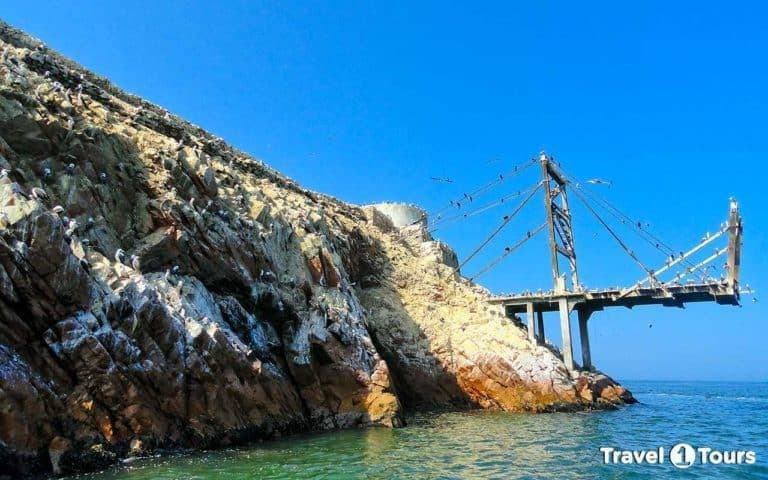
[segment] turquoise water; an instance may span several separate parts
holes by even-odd
[[[379,428],[299,436],[237,449],[137,460],[108,471],[79,477],[91,479],[190,479],[313,478],[660,478],[768,478],[768,383],[710,383],[626,382],[641,403],[610,412],[530,415],[482,412],[429,414],[411,417],[407,428],[394,430]],[[706,446],[721,450],[754,450],[758,461],[753,465],[694,465],[685,470],[676,469],[668,461],[662,465],[603,465],[600,447],[607,446],[629,449],[669,448],[679,442],[685,442],[697,447]]]

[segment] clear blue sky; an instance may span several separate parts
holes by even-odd
[[[766,239],[765,187],[768,133],[768,10],[761,2],[707,5],[701,2],[607,2],[600,4],[539,2],[451,5],[446,2],[257,2],[84,2],[7,2],[2,18],[128,90],[157,103],[224,138],[309,187],[358,204],[390,199],[415,202],[431,210],[544,149],[556,156],[567,171],[580,178],[601,177],[614,183],[600,193],[635,217],[651,223],[653,231],[676,248],[685,249],[726,218],[728,196],[739,198],[746,223],[742,278],[758,290],[758,304],[747,296],[742,309],[701,303],[682,310],[653,307],[599,312],[590,321],[595,365],[619,379],[699,379],[768,380],[768,297]],[[576,206],[574,210],[583,281],[590,287],[628,285],[643,274],[598,228],[588,212]],[[548,260],[542,235],[480,281],[494,291],[550,288]],[[496,209],[482,218],[435,233],[465,257],[505,212]],[[471,273],[543,218],[540,197],[466,272]],[[538,179],[533,170],[495,195],[531,185]],[[646,262],[657,266],[664,259],[632,241]],[[454,178],[454,185],[429,181],[432,176]],[[558,331],[555,317],[547,320],[548,334]]]

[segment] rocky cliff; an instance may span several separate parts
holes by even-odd
[[[432,239],[421,224],[398,228],[374,207],[360,208],[307,190],[195,126],[118,89],[15,29],[0,23],[0,429],[0,473],[21,474],[51,471],[64,473],[98,468],[124,457],[162,448],[219,446],[305,430],[345,428],[361,425],[400,426],[404,408],[491,408],[519,411],[589,408],[631,401],[629,393],[605,376],[591,373],[569,374],[551,349],[529,345],[521,328],[484,300],[488,292],[455,273],[455,255],[447,246]]]

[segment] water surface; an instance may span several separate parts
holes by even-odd
[[[768,478],[768,383],[738,383],[626,382],[641,404],[606,412],[528,415],[487,412],[424,414],[411,417],[407,428],[393,430],[379,428],[297,436],[242,448],[158,458],[135,460],[108,471],[78,477],[90,479],[142,479],[363,478],[657,478]],[[756,465],[696,465],[681,471],[668,463],[662,465],[603,465],[600,447],[607,446],[629,449],[669,448],[679,442],[725,450],[754,450],[757,454]]]

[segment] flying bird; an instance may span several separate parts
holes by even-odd
[[[431,180],[437,182],[450,183],[454,183],[453,180],[447,177],[430,177]]]
[[[610,187],[611,186],[611,182],[598,178],[594,178],[589,180],[588,179],[588,183],[595,185],[605,185]]]

